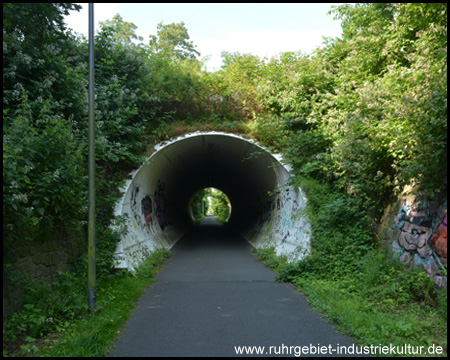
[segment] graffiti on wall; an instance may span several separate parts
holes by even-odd
[[[278,244],[277,246],[282,248],[284,247],[292,249],[298,247],[298,238],[302,236],[298,234],[299,230],[299,220],[294,220],[294,216],[299,211],[300,206],[292,188],[288,186],[265,196],[260,194],[257,199],[257,224],[264,228],[265,226],[265,236],[267,241]],[[284,254],[287,255],[288,261],[292,260],[298,255],[291,251]]]
[[[141,220],[141,215],[139,211],[139,205],[138,207],[140,196],[140,188],[139,186],[135,186],[131,191],[130,207],[132,215],[134,228],[137,229],[138,227],[141,228],[143,227],[143,224]]]
[[[262,202],[260,196],[258,200],[257,211],[257,221],[258,225],[262,225],[265,222],[270,220],[272,212],[273,211],[275,210],[275,204],[273,200],[274,199],[270,199]]]
[[[292,214],[299,210],[299,206],[296,200],[291,197],[289,186],[283,190],[269,196],[265,201],[261,201],[261,195],[258,199],[257,218],[257,223],[260,225],[270,220],[275,216],[278,215],[282,230],[290,227],[292,219]]]
[[[446,203],[438,208],[436,203],[427,201],[417,202],[410,204],[405,200],[395,218],[395,227],[400,230],[400,234],[397,240],[393,242],[393,250],[399,257],[401,262],[406,265],[413,264],[420,264],[425,267],[429,275],[434,278],[437,286],[446,286],[446,277],[443,270],[446,268],[447,260],[447,214]]]
[[[141,209],[146,225],[148,228],[153,230],[152,210],[152,202],[151,197],[147,195],[142,199],[141,204]]]
[[[123,215],[129,218],[131,227],[124,227],[124,235],[127,240],[122,250],[126,258],[130,260],[132,265],[140,262],[154,250],[154,245],[148,242],[148,238],[155,239],[163,239],[162,234],[171,223],[169,216],[169,205],[165,192],[165,184],[159,179],[152,195],[146,188],[140,185],[132,185],[130,192],[129,210]],[[148,234],[148,237],[142,237],[142,233]],[[132,229],[136,231],[126,231]]]
[[[170,224],[168,218],[168,211],[167,200],[164,193],[165,184],[158,179],[156,191],[154,193],[155,209],[157,220],[158,218],[158,223],[161,229],[162,230]]]
[[[152,198],[151,194],[142,193],[140,186],[135,186],[131,192],[130,206],[133,220],[133,225],[135,229],[139,228],[153,234],[157,231],[156,224],[163,231],[170,223],[168,213],[168,202],[164,192],[164,183],[158,180],[157,186]]]
[[[149,256],[150,256],[151,252],[151,251],[147,245],[143,244],[140,243],[130,251],[128,255],[132,260],[132,262],[136,264],[138,263]]]

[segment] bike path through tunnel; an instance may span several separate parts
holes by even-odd
[[[271,355],[298,356],[299,345],[335,349],[327,354],[335,357],[337,346],[354,347],[352,339],[337,333],[333,327],[311,309],[304,297],[292,284],[275,282],[275,273],[264,265],[252,252],[251,245],[227,224],[219,224],[213,216],[204,218],[201,223],[191,228],[174,246],[170,257],[155,277],[157,281],[146,289],[120,337],[109,354],[110,357],[211,357],[239,355],[236,346],[259,346],[265,349],[258,355]],[[317,350],[311,350],[310,354],[318,354]]]
[[[272,271],[261,271],[265,266],[261,264],[257,256],[252,256],[252,248],[248,241],[244,239],[228,224],[222,224],[213,216],[206,216],[201,222],[190,229],[172,248],[170,257],[167,261],[168,263],[161,272],[157,274],[157,281],[207,281],[274,281],[274,275]]]
[[[151,252],[160,248],[170,249],[194,224],[191,208],[192,197],[199,191],[208,187],[217,188],[226,194],[231,204],[231,214],[227,225],[256,247],[274,246],[277,253],[287,255],[288,260],[297,260],[308,254],[310,247],[310,226],[306,218],[298,215],[305,205],[305,199],[301,190],[289,184],[290,175],[288,169],[281,163],[281,159],[256,143],[237,135],[225,133],[209,132],[187,135],[157,146],[154,152],[141,167],[132,174],[125,187],[123,195],[116,207],[116,214],[124,217],[121,240],[117,248],[118,268],[127,268],[132,270]]]

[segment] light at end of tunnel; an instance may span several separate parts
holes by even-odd
[[[205,216],[212,215],[221,223],[226,223],[231,215],[231,204],[229,199],[225,193],[218,189],[213,187],[205,188],[199,191],[192,197],[190,209],[191,209],[191,215],[196,223],[200,222]]]

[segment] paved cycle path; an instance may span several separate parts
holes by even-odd
[[[124,332],[109,355],[114,357],[145,356],[236,356],[236,346],[259,346],[262,353],[257,355],[255,348],[253,355],[294,356],[299,347],[336,349],[329,356],[337,356],[337,347],[353,345],[351,339],[339,334],[317,313],[312,311],[303,296],[292,285],[275,282],[275,273],[261,263],[251,251],[251,245],[238,235],[212,217],[207,217],[187,234],[173,247],[171,257],[156,276],[157,282],[149,286],[127,324]]]

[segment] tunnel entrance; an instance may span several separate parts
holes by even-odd
[[[310,248],[310,226],[306,218],[299,215],[306,204],[301,189],[289,185],[289,171],[276,156],[254,142],[237,135],[225,133],[210,132],[190,134],[160,145],[141,167],[132,174],[116,207],[116,214],[126,218],[123,225],[121,240],[117,248],[118,268],[132,269],[150,253],[159,248],[171,248],[195,223],[191,208],[193,195],[206,188],[216,188],[226,194],[232,210],[226,225],[231,227],[255,247],[274,246],[278,254],[286,254],[289,260],[300,259],[308,253]]]

